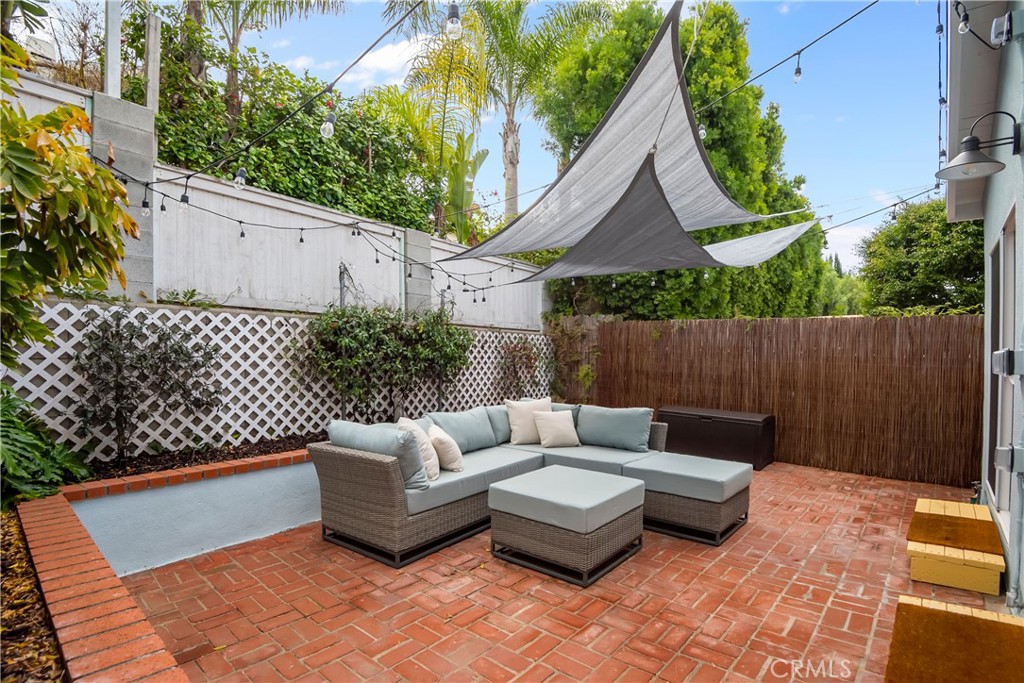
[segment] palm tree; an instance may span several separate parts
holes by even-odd
[[[238,53],[241,39],[245,31],[259,29],[266,26],[280,26],[293,17],[304,18],[313,13],[341,13],[345,6],[344,0],[205,0],[206,13],[211,23],[217,26],[228,47],[228,62],[225,69],[226,77],[225,88],[227,112],[232,128],[241,111],[241,101],[238,79]]]
[[[484,57],[488,79],[487,89],[490,101],[506,115],[501,133],[505,183],[505,216],[508,221],[518,214],[518,169],[520,149],[520,125],[516,117],[519,111],[530,104],[532,88],[557,61],[567,46],[609,16],[607,8],[602,3],[578,2],[551,6],[540,20],[532,24],[527,14],[528,0],[476,0],[469,10],[479,15],[484,32]]]

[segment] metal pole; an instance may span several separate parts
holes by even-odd
[[[161,46],[161,23],[159,17],[151,10],[147,16],[146,25],[145,69],[146,77],[146,94],[145,105],[155,113],[158,113],[159,105]]]

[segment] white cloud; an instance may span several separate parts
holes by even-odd
[[[836,123],[843,123],[845,122],[850,118],[846,115],[838,115],[834,117],[833,121]]]
[[[412,61],[420,51],[427,38],[426,36],[418,36],[412,39],[404,39],[378,48],[370,52],[342,79],[342,83],[357,90],[361,90],[377,85],[401,84],[408,74]]]
[[[291,45],[291,41],[288,39],[284,39],[273,42],[270,46],[275,49],[280,49],[285,48]]]
[[[341,65],[339,60],[330,60],[318,62],[313,57],[306,55],[302,55],[285,61],[284,65],[293,71],[302,72],[309,70],[316,71],[330,71],[337,68]]]
[[[826,233],[828,245],[825,254],[838,254],[844,269],[859,268],[861,264],[861,260],[857,253],[857,246],[862,239],[871,233],[874,227],[869,225],[858,225],[854,224],[837,228]],[[822,225],[823,228],[828,229],[828,225]]]
[[[777,11],[781,14],[786,15],[791,11],[791,7],[789,3],[784,3],[778,4]]]

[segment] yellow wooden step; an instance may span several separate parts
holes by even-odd
[[[927,544],[915,541],[909,541],[907,545],[908,555],[912,558],[923,558],[955,564],[965,565],[1000,572],[1005,571],[1005,562],[1003,557],[998,555],[931,544]]]
[[[1024,618],[1006,614],[994,612],[978,608],[932,600],[908,595],[900,595],[898,599],[899,603],[907,604],[972,616],[983,619],[1002,622],[1024,627]]]

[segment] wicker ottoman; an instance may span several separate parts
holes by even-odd
[[[626,477],[554,465],[490,485],[488,502],[491,512],[491,550],[495,557],[530,568],[581,586],[589,586],[638,551],[642,542],[644,490],[643,482]]]
[[[647,490],[644,507],[644,521],[646,529],[716,546],[720,545],[747,522],[749,502],[749,490],[753,469],[751,464],[670,453],[655,453],[650,456],[624,465],[622,475],[642,480]]]

